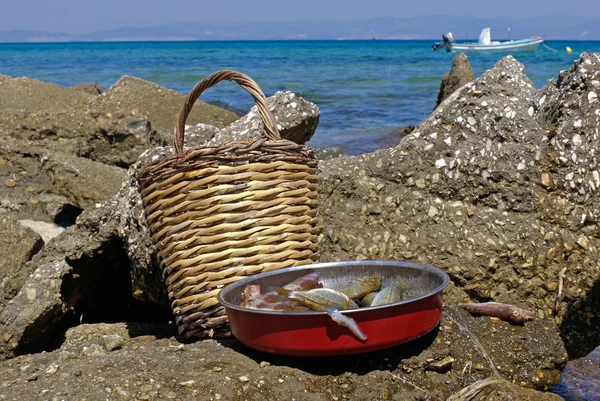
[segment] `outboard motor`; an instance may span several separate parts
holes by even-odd
[[[445,47],[447,52],[451,52],[451,43],[454,43],[455,40],[451,32],[447,33],[449,34],[442,35],[442,40],[441,42],[437,42],[433,45],[432,46],[433,50],[438,50],[443,47]]]

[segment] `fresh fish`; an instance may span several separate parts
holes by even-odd
[[[308,274],[299,278],[284,286],[283,288],[292,291],[305,291],[316,288],[322,287],[319,282],[319,272],[314,272],[309,274]]]
[[[287,300],[278,302],[267,302],[262,299],[254,299],[245,305],[246,308],[253,309],[265,310],[274,311],[291,311],[293,302],[291,300]]]
[[[306,291],[292,291],[282,288],[272,288],[280,294],[285,295],[290,299],[308,307],[313,310],[320,311],[324,311],[327,307],[332,307],[339,310],[345,310],[357,308],[359,307],[345,294],[330,288],[318,288]]]
[[[376,290],[380,287],[381,283],[381,276],[368,276],[364,277],[358,278],[340,285],[335,288],[338,291],[342,292],[347,295],[351,299],[358,299],[363,297],[369,293]]]
[[[303,305],[300,305],[295,302],[293,302],[292,306],[289,311],[292,312],[306,312],[311,311],[311,309]]]
[[[372,301],[370,306],[377,306],[382,305],[389,304],[401,301],[403,299],[404,291],[407,287],[405,283],[401,279],[396,282],[387,285],[382,288]]]
[[[467,303],[459,304],[460,307],[474,315],[495,317],[513,324],[523,325],[525,321],[530,321],[535,319],[535,313],[528,310],[519,308],[513,305],[493,302],[486,302],[484,303]]]
[[[253,301],[261,298],[261,285],[248,285],[243,288],[241,295],[241,300],[239,306],[243,307],[247,307]]]
[[[261,285],[247,285],[242,291],[239,306],[251,309],[256,309],[276,311],[283,311],[291,309],[293,302],[286,297],[281,295],[274,291],[271,291],[265,294],[261,294]]]
[[[364,296],[360,301],[361,306],[367,307],[372,305],[372,302],[379,292],[380,291],[373,291],[375,292],[371,292]]]
[[[336,323],[341,326],[347,327],[356,337],[362,341],[366,341],[367,337],[360,329],[357,324],[355,320],[350,317],[343,314],[338,310],[330,307],[325,309],[325,311],[331,318]]]

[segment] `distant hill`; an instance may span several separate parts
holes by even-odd
[[[600,17],[545,16],[525,19],[460,17],[446,16],[430,16],[426,17],[405,18],[385,17],[352,21],[308,21],[286,22],[264,22],[227,24],[173,23],[149,27],[125,27],[120,29],[100,31],[82,35],[15,30],[11,31],[0,31],[0,42],[51,42],[74,41],[129,41],[152,40],[291,40],[380,39],[439,39],[443,33],[452,32],[457,40],[477,38],[483,27],[491,27],[493,40],[507,39],[510,33],[511,38],[523,38],[542,34],[549,40],[600,40]]]

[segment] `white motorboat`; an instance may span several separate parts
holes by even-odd
[[[437,43],[432,46],[435,51],[445,47],[447,52],[461,52],[474,51],[478,52],[501,51],[507,52],[524,51],[535,51],[544,41],[544,37],[536,36],[530,38],[517,40],[499,41],[491,41],[490,28],[484,28],[480,34],[478,42],[455,43],[456,42],[451,32],[442,36],[443,40]]]

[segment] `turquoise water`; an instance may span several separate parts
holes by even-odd
[[[186,94],[203,76],[221,69],[235,69],[247,74],[257,81],[268,96],[279,90],[289,90],[317,104],[321,111],[320,125],[310,144],[317,147],[337,146],[350,154],[357,154],[388,146],[393,139],[395,130],[406,125],[419,123],[432,111],[442,75],[449,71],[453,55],[431,50],[432,41],[224,41],[220,42],[147,42],[89,43],[0,44],[0,74],[30,77],[67,86],[96,80],[101,86],[109,87],[123,75],[137,76]],[[537,52],[516,54],[516,58],[524,63],[528,75],[538,89],[561,70],[568,69],[581,52],[600,52],[600,42],[550,41],[546,43],[558,53],[541,46]],[[252,105],[252,99],[233,83],[223,83],[203,94],[201,98],[244,114]],[[476,76],[490,68],[502,55],[469,54],[469,58]],[[566,53],[565,46],[571,46],[573,53]]]

